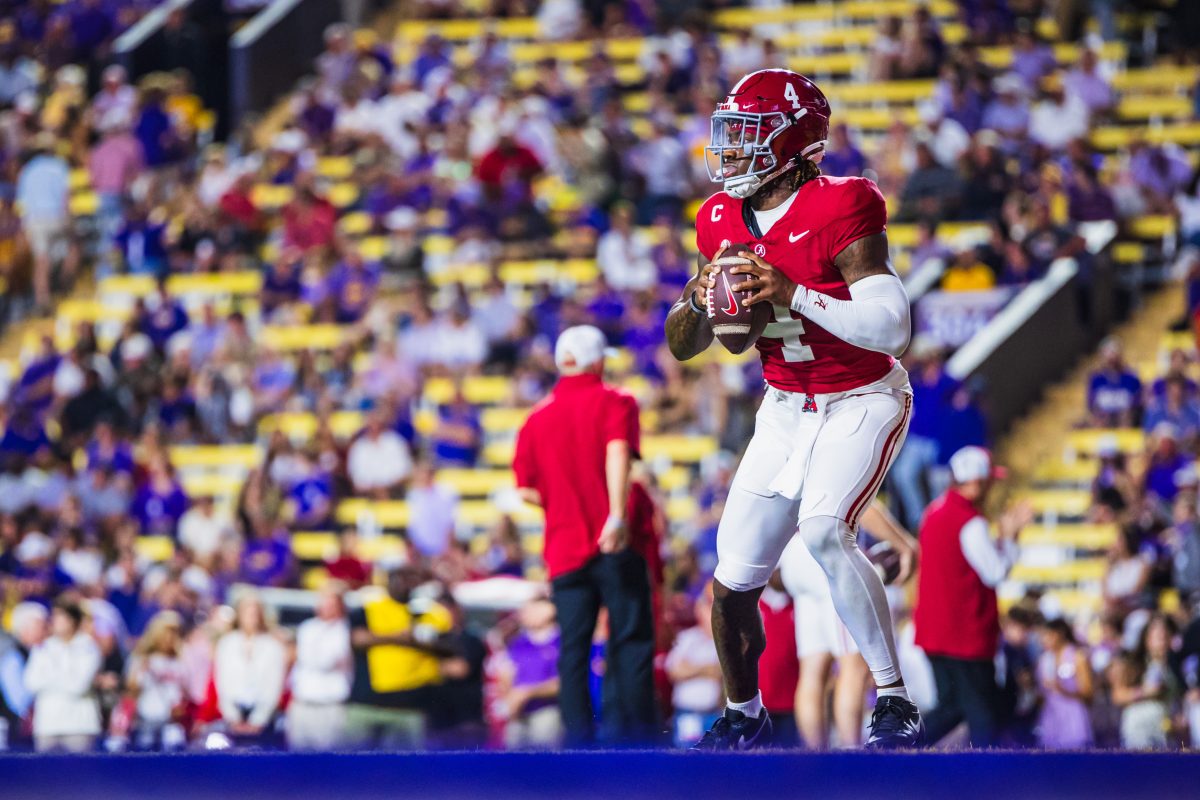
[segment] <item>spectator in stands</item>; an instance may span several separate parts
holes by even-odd
[[[31,653],[46,637],[49,614],[43,605],[29,600],[17,603],[10,615],[10,634],[0,630],[0,717],[7,725],[8,745],[12,750],[30,746],[26,728],[33,707],[34,695],[25,687],[24,674]]]
[[[291,750],[335,750],[346,744],[345,711],[353,677],[353,655],[351,647],[350,629],[342,597],[342,586],[330,582],[317,593],[315,616],[300,624],[297,630],[295,662],[291,676],[291,697],[286,716],[287,745]]]
[[[797,643],[798,629],[794,602],[784,586],[780,573],[776,570],[760,598],[759,609],[762,616],[767,643],[761,660],[760,681],[764,708],[771,716],[773,741],[779,746],[786,747],[800,745],[800,738],[797,723],[797,691],[801,668]]]
[[[848,126],[844,123],[839,123],[831,128],[829,145],[821,162],[821,170],[823,174],[834,176],[861,176],[867,166],[867,159],[860,149],[853,143]]]
[[[354,652],[354,676],[346,718],[348,740],[356,747],[381,746],[393,749],[416,749],[424,743],[430,705],[436,696],[433,688],[442,682],[442,662],[457,655],[446,638],[453,626],[452,615],[444,605],[426,598],[415,598],[414,593],[425,579],[414,565],[392,569],[388,576],[386,595],[368,600],[361,609],[350,613],[351,641]]]
[[[937,25],[928,8],[924,6],[918,6],[911,16],[905,23],[901,34],[900,77],[911,78],[930,78],[936,76],[945,57],[945,44]]]
[[[711,626],[712,593],[711,582],[694,602],[694,625],[679,632],[664,665],[672,684],[672,705],[675,710],[674,738],[676,746],[686,746],[695,742],[722,712],[723,690],[721,672]]]
[[[1148,455],[1143,474],[1143,491],[1149,500],[1160,502],[1166,507],[1174,500],[1179,489],[1177,477],[1181,471],[1193,463],[1193,456],[1182,448],[1179,430],[1172,423],[1164,422],[1150,432],[1148,443]]]
[[[1115,98],[1109,80],[1100,72],[1098,56],[1095,50],[1087,48],[1081,52],[1078,63],[1063,75],[1062,84],[1067,94],[1081,100],[1091,114],[1100,117],[1105,117],[1111,112],[1115,104]]]
[[[519,610],[520,629],[508,643],[498,660],[498,688],[507,721],[504,730],[504,746],[515,749],[557,748],[561,743],[564,735],[562,718],[557,702],[560,684],[557,668],[560,637],[553,604],[545,599],[531,601]]]
[[[939,164],[935,159],[929,144],[925,142],[918,142],[915,147],[916,157],[916,167],[909,176],[901,194],[901,206],[897,216],[900,220],[911,221],[921,217],[926,217],[936,220],[948,219],[957,216],[962,190],[961,180],[955,171]]]
[[[239,600],[236,607],[236,623],[234,629],[223,636],[217,644],[213,673],[221,719],[235,741],[258,741],[270,736],[275,717],[283,695],[286,672],[285,650],[274,634],[262,601],[256,594],[248,593]]]
[[[101,665],[101,653],[95,642],[82,628],[84,616],[79,604],[64,600],[55,603],[51,614],[50,635],[31,649],[24,673],[25,687],[33,697],[33,731],[35,748],[38,752],[61,751],[80,753],[92,750],[101,731],[101,719],[93,684]]]
[[[1130,427],[1140,419],[1142,385],[1136,375],[1125,365],[1121,345],[1117,339],[1110,337],[1101,344],[1100,351],[1101,363],[1089,380],[1088,397],[1089,424],[1095,427]]]
[[[57,142],[52,134],[44,133],[34,138],[31,156],[21,169],[17,179],[16,200],[21,210],[22,226],[34,258],[33,287],[35,304],[42,309],[47,309],[50,299],[52,270],[62,260],[68,228],[69,169],[67,164],[56,152]]]
[[[904,52],[903,27],[900,18],[893,16],[882,18],[871,44],[868,76],[873,81],[889,81],[899,76]]]
[[[350,447],[347,457],[347,473],[356,494],[384,499],[401,488],[408,481],[413,469],[413,462],[408,446],[396,432],[388,429],[386,420],[377,412],[369,415],[365,429]]]
[[[1146,592],[1150,576],[1150,565],[1140,550],[1136,532],[1130,528],[1122,528],[1107,556],[1107,568],[1102,584],[1102,593],[1106,607],[1112,611],[1125,613],[1139,607],[1144,607],[1148,600]]]
[[[1097,522],[1109,522],[1119,519],[1134,508],[1138,501],[1139,488],[1129,468],[1125,455],[1121,453],[1113,437],[1103,437],[1098,444],[1096,453],[1099,464],[1098,470],[1091,487],[1092,499],[1089,515]]]
[[[1169,144],[1151,145],[1138,135],[1130,144],[1128,160],[1125,170],[1137,193],[1129,210],[1133,214],[1170,214],[1173,210],[1173,204],[1179,196],[1185,195],[1192,180],[1193,175],[1187,155],[1179,147]]]
[[[989,266],[981,261],[975,248],[968,248],[958,253],[947,266],[941,281],[941,287],[944,291],[957,292],[983,291],[995,287],[996,277]]]
[[[611,228],[599,238],[596,255],[597,263],[608,284],[619,291],[640,291],[652,288],[657,280],[657,275],[652,257],[652,246],[644,232],[634,229],[634,208],[626,202],[614,206],[611,215]]]
[[[1173,426],[1179,433],[1181,440],[1191,443],[1200,433],[1200,406],[1194,396],[1190,397],[1186,378],[1180,374],[1166,379],[1161,386],[1161,394],[1156,395],[1152,391],[1142,422],[1143,429],[1148,432],[1155,430],[1161,423],[1167,423]]]
[[[412,546],[425,558],[432,559],[446,553],[454,537],[458,504],[458,497],[453,488],[438,479],[436,471],[430,462],[422,460],[414,468],[412,484],[406,495],[411,517],[407,530],[407,537]]]
[[[949,462],[954,485],[930,506],[920,526],[922,560],[914,618],[917,645],[924,650],[932,665],[938,698],[936,709],[925,717],[928,741],[936,742],[965,719],[973,746],[985,746],[997,740],[999,720],[998,695],[994,665],[1000,630],[995,588],[1006,577],[1018,558],[1017,539],[1022,528],[1033,518],[1029,506],[1013,506],[998,519],[999,540],[992,539],[982,510],[995,483],[1007,474],[993,464],[989,451],[971,446],[956,452]]]
[[[125,677],[127,693],[135,699],[134,743],[138,750],[177,749],[185,743],[188,706],[187,693],[187,666],[181,658],[183,619],[177,612],[161,611],[151,619],[130,656]]]
[[[1018,25],[1012,49],[1013,54],[1011,68],[1012,72],[1021,78],[1029,90],[1035,91],[1043,79],[1055,69],[1057,65],[1052,49],[1039,39],[1030,20],[1023,20]]]
[[[467,401],[461,390],[458,390],[450,403],[438,408],[438,424],[431,437],[432,454],[436,462],[443,467],[471,468],[476,464],[483,441],[483,429],[479,411],[475,406]]]
[[[1167,745],[1166,731],[1168,724],[1168,710],[1161,698],[1162,690],[1161,675],[1152,674],[1143,660],[1134,652],[1119,652],[1110,668],[1113,702],[1120,710],[1120,746],[1127,749],[1164,749]]]
[[[1089,710],[1094,688],[1094,681],[1086,649],[1077,643],[1069,623],[1060,618],[1044,621],[1040,637],[1043,650],[1038,663],[1038,676],[1043,698],[1037,729],[1039,746],[1049,749],[1078,750],[1091,746],[1094,738]]]
[[[1006,150],[1012,150],[1023,140],[1029,128],[1030,120],[1029,106],[1026,95],[1027,88],[1023,79],[1015,73],[1006,73],[994,79],[992,84],[993,96],[990,102],[985,107],[981,121],[982,128],[1000,133]]]
[[[645,182],[644,194],[639,204],[638,221],[644,225],[652,223],[663,216],[676,220],[681,214],[685,196],[689,190],[690,154],[679,140],[676,132],[661,122],[653,121],[650,136],[630,154],[632,163]]]
[[[1087,135],[1090,119],[1088,107],[1079,97],[1066,94],[1061,86],[1042,87],[1038,95],[1039,99],[1030,110],[1029,136],[1034,143],[1053,153],[1062,152],[1070,142],[1083,138]]]
[[[143,172],[145,166],[141,143],[130,132],[130,117],[121,115],[125,112],[113,110],[97,123],[101,133],[101,139],[92,149],[88,163],[91,183],[99,198],[98,221],[104,234],[111,237],[115,234],[123,213],[123,201],[132,189],[134,182]]]

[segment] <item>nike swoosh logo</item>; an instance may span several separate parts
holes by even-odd
[[[794,243],[798,241],[808,234],[811,230],[807,230],[799,234],[789,233],[789,242]]]
[[[722,312],[728,315],[734,315],[737,311],[737,305],[736,298],[729,282],[728,276],[722,274],[722,278],[726,289],[728,306]]]
[[[762,734],[766,726],[761,724],[753,737],[749,739],[747,739],[744,733],[740,736],[736,746],[740,750],[746,750],[753,746],[754,744]]]

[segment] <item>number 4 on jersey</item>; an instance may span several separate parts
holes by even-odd
[[[774,322],[769,323],[763,330],[762,337],[779,340],[782,345],[782,353],[785,361],[790,362],[812,361],[815,357],[811,348],[801,342],[801,337],[805,332],[803,320],[793,318],[789,308],[782,305],[773,305]]]

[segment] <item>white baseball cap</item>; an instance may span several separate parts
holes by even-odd
[[[968,446],[960,449],[951,457],[949,464],[952,476],[955,483],[961,484],[977,480],[983,480],[989,477],[999,479],[1005,478],[1008,474],[1006,469],[993,463],[992,455],[989,450],[975,446]]]
[[[571,370],[582,370],[599,362],[607,355],[612,355],[614,351],[608,348],[605,336],[598,328],[590,325],[581,325],[566,329],[560,335],[555,346],[555,364],[560,371]]]

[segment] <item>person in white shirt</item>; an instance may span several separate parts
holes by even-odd
[[[236,608],[236,627],[218,641],[214,663],[214,678],[221,717],[230,734],[241,739],[255,739],[267,732],[275,717],[283,692],[286,674],[285,652],[282,644],[269,630],[262,601],[256,594],[246,594],[238,602]]]
[[[287,711],[286,728],[288,747],[293,750],[335,750],[345,744],[345,706],[350,692],[353,675],[353,659],[349,626],[342,597],[342,586],[331,582],[319,591],[315,608],[315,616],[301,623],[297,629],[295,662],[291,676],[292,700]]]
[[[407,530],[407,536],[412,545],[426,558],[435,558],[445,553],[454,534],[458,501],[458,495],[451,487],[436,480],[436,473],[431,463],[423,461],[416,466],[412,484],[406,496],[410,511],[410,518]]]
[[[25,687],[34,697],[33,729],[35,748],[38,752],[57,751],[78,753],[91,751],[101,730],[101,718],[93,686],[102,661],[99,647],[91,637],[81,630],[83,612],[77,604],[63,601],[56,604],[51,616],[51,636],[32,649],[23,675]]]
[[[197,561],[206,564],[211,563],[221,547],[236,538],[232,520],[227,516],[216,511],[214,500],[209,496],[199,496],[194,499],[194,505],[181,516],[178,527],[179,542],[189,550]]]
[[[128,690],[136,697],[136,745],[140,751],[160,746],[165,750],[178,749],[186,743],[186,732],[180,721],[187,704],[188,667],[181,657],[183,619],[177,612],[166,610],[158,613],[151,619],[139,641],[126,667],[126,682]]]
[[[626,203],[618,203],[613,207],[610,230],[600,237],[597,247],[597,262],[608,283],[619,291],[643,291],[653,288],[657,282],[657,271],[652,258],[652,246],[646,235],[634,228],[634,208]]]
[[[347,470],[355,493],[381,499],[385,499],[409,478],[413,468],[413,461],[407,444],[396,432],[387,428],[380,414],[374,412],[368,420],[366,428],[350,447],[347,462]]]
[[[676,743],[680,745],[690,744],[700,737],[723,708],[724,698],[721,669],[713,637],[711,622],[712,590],[711,585],[697,598],[694,609],[696,625],[679,633],[666,659],[665,668],[673,685],[672,702],[676,712],[675,727]]]
[[[1041,100],[1033,106],[1030,116],[1029,135],[1032,140],[1053,152],[1061,152],[1071,140],[1082,138],[1088,133],[1090,116],[1087,105],[1076,95],[1067,95],[1061,87],[1052,87],[1046,89]]]

